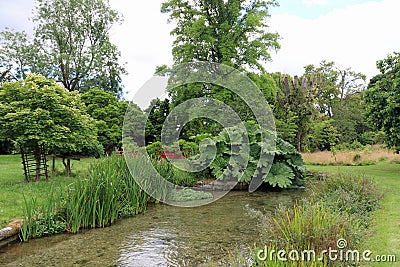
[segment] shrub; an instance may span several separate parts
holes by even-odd
[[[146,148],[147,152],[150,157],[150,158],[154,159],[158,159],[160,158],[160,154],[162,150],[162,143],[158,141],[153,143],[152,143],[146,146]]]
[[[217,179],[224,180],[233,180],[241,182],[249,183],[253,177],[261,176],[265,184],[273,187],[284,188],[296,187],[303,184],[306,170],[301,156],[292,145],[279,138],[276,138],[276,145],[274,150],[268,140],[275,139],[274,135],[258,125],[251,123],[245,123],[246,130],[236,126],[224,129],[220,134],[213,139],[216,147],[216,155],[214,160],[210,166],[212,173]],[[205,151],[206,157],[208,151],[212,152],[212,143],[204,143],[200,150]],[[249,155],[243,152],[244,148],[243,144],[248,137],[249,143]],[[214,154],[210,153],[209,158],[213,158]],[[231,160],[233,156],[237,160]],[[270,171],[268,167],[272,164]],[[275,154],[275,157],[270,156]]]
[[[199,178],[198,174],[196,173],[186,171],[179,169],[167,160],[166,159],[163,159],[159,160],[152,160],[152,164],[156,170],[158,174],[168,181],[176,185],[183,186],[193,186]]]
[[[361,155],[357,153],[358,154],[355,154],[353,158],[353,162],[357,162],[361,160]]]
[[[377,190],[374,182],[370,179],[364,176],[338,174],[340,175],[329,177],[322,181],[323,182],[315,183],[312,187],[312,198],[318,200],[331,210],[352,218],[357,221],[363,226],[367,226],[369,221],[370,213],[375,210],[378,206],[381,193]]]

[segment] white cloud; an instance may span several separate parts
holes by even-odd
[[[276,31],[284,38],[280,42],[282,47],[277,54],[273,54],[273,62],[264,64],[269,72],[279,71],[285,73],[302,75],[303,67],[308,64],[317,64],[322,60],[335,61],[340,67],[350,67],[354,70],[366,74],[369,78],[378,73],[375,66],[377,60],[385,58],[389,53],[400,50],[400,36],[398,28],[400,24],[400,17],[397,13],[400,7],[400,2],[396,0],[383,0],[379,2],[370,2],[333,10],[329,14],[313,19],[306,19],[287,14],[273,15],[271,19],[271,30]],[[127,99],[132,99],[135,92],[151,78],[157,65],[168,64],[172,63],[171,48],[173,39],[169,34],[174,26],[167,24],[168,15],[159,13],[163,0],[141,1],[119,0],[111,0],[111,5],[124,14],[125,20],[121,26],[114,27],[111,34],[112,41],[118,46],[122,53],[122,59],[127,62],[128,76],[124,77],[123,82],[128,92]],[[0,29],[6,26],[20,30],[32,25],[26,19],[30,15],[34,0],[16,0],[12,1],[0,0]],[[310,1],[323,3],[325,0],[307,0]]]
[[[135,92],[139,89],[153,76],[156,66],[165,64],[170,65],[172,61],[171,50],[173,38],[169,35],[173,27],[167,23],[168,16],[160,13],[162,0],[142,1],[118,0],[111,0],[111,6],[121,12],[124,16],[124,21],[121,26],[114,27],[111,38],[121,51],[123,60],[127,63],[128,76],[124,77],[123,82],[125,87],[125,91],[130,91],[126,98],[130,101],[133,97]]]
[[[302,0],[302,4],[308,7],[310,7],[316,5],[324,5],[328,4],[328,0]]]
[[[296,16],[284,14],[271,17],[271,29],[280,33],[283,38],[280,43],[282,47],[273,58],[273,62],[265,64],[268,70],[284,72],[301,75],[303,71],[303,67],[308,64],[317,64],[322,60],[335,61],[340,67],[350,67],[354,70],[364,73],[370,78],[378,73],[376,67],[376,61],[384,58],[390,53],[400,49],[400,36],[397,31],[400,24],[400,18],[397,14],[400,6],[400,2],[396,0],[384,0],[380,2],[371,2],[355,5],[342,9],[336,9],[324,16],[314,19],[304,19]]]

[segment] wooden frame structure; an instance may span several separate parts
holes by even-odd
[[[47,181],[49,178],[47,160],[44,146],[34,147],[24,147],[20,146],[22,161],[24,172],[25,179],[27,182],[34,181],[38,181],[40,177],[44,177]]]

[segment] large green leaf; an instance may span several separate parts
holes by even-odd
[[[263,178],[265,182],[269,183],[271,186],[275,187],[286,188],[288,187],[292,184],[292,180],[295,176],[291,168],[285,163],[276,163],[271,166],[270,172],[268,174],[264,174]]]

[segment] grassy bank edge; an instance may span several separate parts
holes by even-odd
[[[397,193],[400,192],[400,165],[387,162],[381,162],[376,165],[368,166],[314,166],[308,165],[307,168],[313,171],[321,171],[329,173],[343,173],[364,174],[373,178],[376,182],[379,189],[383,192],[384,196],[380,204],[380,208],[374,213],[370,227],[367,239],[362,248],[363,249],[372,251],[374,255],[396,255],[397,263],[389,262],[391,263],[375,262],[364,266],[377,266],[381,267],[400,266],[400,194]]]

